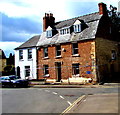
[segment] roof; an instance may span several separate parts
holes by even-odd
[[[77,19],[82,20],[84,20],[85,23],[87,23],[91,21],[99,20],[101,17],[99,14],[99,12],[94,13],[90,14],[89,14],[77,17],[70,19],[62,21],[56,23],[55,27],[58,29],[65,27],[67,27],[73,25],[73,24]]]
[[[73,33],[69,34],[59,35],[59,33],[55,35],[51,38],[47,38],[46,36],[46,32],[44,32],[42,33],[38,43],[37,46],[44,46],[48,45],[57,44],[71,42],[83,40],[90,39],[94,39],[96,34],[98,25],[102,15],[99,15],[98,11],[97,13],[94,13],[78,17],[62,21],[56,23],[55,25],[56,29],[60,29],[65,27],[69,27],[72,26],[77,19],[82,20],[83,20],[86,25],[87,23],[88,28],[84,29],[82,32],[78,33]]]
[[[20,49],[33,47],[37,47],[36,46],[39,40],[40,36],[41,35],[38,35],[34,36],[27,41],[21,45],[19,47],[15,48],[15,50]]]

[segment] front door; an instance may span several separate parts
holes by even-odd
[[[57,78],[57,82],[60,82],[61,78],[61,62],[55,62],[56,72]]]

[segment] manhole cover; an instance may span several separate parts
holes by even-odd
[[[76,95],[70,95],[66,94],[68,95],[63,95],[65,96],[72,97]]]

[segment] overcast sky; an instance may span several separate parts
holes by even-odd
[[[60,21],[72,18],[83,15],[96,12],[98,11],[98,4],[99,2],[103,2],[107,4],[109,10],[109,8],[110,4],[118,8],[118,1],[120,1],[120,0],[0,0],[0,36],[0,48],[4,51],[6,56],[8,57],[9,53],[14,53],[14,49],[35,35],[41,34],[42,30],[42,26],[43,18],[44,14],[47,13],[52,12],[55,18],[55,22]]]

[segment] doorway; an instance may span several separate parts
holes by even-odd
[[[57,82],[60,82],[61,80],[61,62],[55,62],[56,74],[57,78]]]

